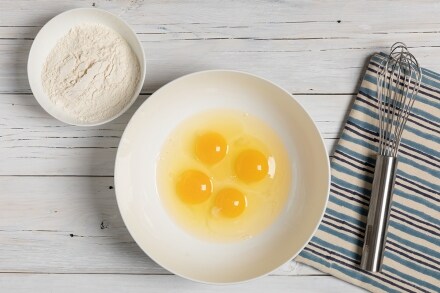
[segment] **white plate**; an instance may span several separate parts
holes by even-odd
[[[29,55],[27,68],[29,81],[31,89],[35,97],[42,107],[51,115],[64,123],[81,126],[92,126],[106,123],[118,117],[128,109],[134,102],[140,93],[145,77],[145,56],[142,46],[135,33],[125,22],[116,16],[106,11],[94,8],[79,8],[64,12],[56,16],[44,25],[37,35],[32,45]],[[62,38],[72,27],[84,22],[102,24],[114,30],[122,36],[131,47],[138,59],[140,68],[140,76],[138,84],[131,100],[122,111],[114,116],[104,120],[92,123],[80,122],[69,115],[59,107],[56,106],[45,93],[42,85],[41,74],[44,63],[47,57],[60,38]]]
[[[118,205],[126,226],[137,243],[150,257],[169,271],[189,279],[209,283],[230,283],[244,281],[267,274],[296,256],[309,241],[320,223],[328,198],[330,179],[329,161],[322,138],[312,120],[303,108],[286,91],[266,80],[246,73],[231,71],[216,70],[195,73],[180,78],[166,85],[152,95],[137,111],[129,123],[122,137],[117,154],[115,170],[115,182]],[[292,168],[292,189],[285,208],[276,222],[261,234],[248,240],[231,243],[214,243],[198,239],[188,234],[173,222],[161,204],[156,187],[156,162],[163,143],[171,131],[184,119],[202,111],[217,108],[228,108],[242,111],[255,115],[264,121],[276,131],[288,150]]]

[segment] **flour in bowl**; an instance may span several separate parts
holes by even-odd
[[[131,100],[139,82],[140,70],[138,59],[127,42],[115,31],[103,25],[88,23],[84,23],[74,27],[63,37],[57,43],[48,56],[42,70],[42,81],[44,90],[51,100],[79,122],[93,123],[108,119],[119,113]]]

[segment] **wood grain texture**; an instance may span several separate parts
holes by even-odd
[[[170,80],[187,73],[207,69],[220,68],[250,71],[274,81],[293,93],[354,93],[365,61],[375,51],[386,50],[397,40],[406,42],[417,56],[421,64],[436,70],[440,69],[440,59],[430,57],[440,52],[440,22],[433,11],[440,10],[440,3],[436,1],[401,1],[397,4],[386,1],[230,1],[211,1],[206,3],[198,1],[100,1],[96,0],[62,1],[9,1],[0,1],[0,27],[0,87],[0,92],[30,92],[26,74],[26,60],[32,41],[40,27],[56,14],[71,8],[95,6],[113,12],[129,23],[138,34],[143,44],[147,58],[147,73],[144,92],[150,93]]]
[[[148,96],[143,94],[134,105],[120,118],[103,126],[91,127],[77,127],[64,124],[49,116],[38,104],[33,96],[28,94],[0,94],[0,147],[2,151],[0,157],[0,175],[75,175],[112,176],[117,148],[122,132],[133,113]],[[349,95],[297,95],[296,98],[312,116],[325,140],[327,149],[330,153],[339,135],[341,126],[353,97]]]
[[[336,293],[345,292],[366,292],[363,290],[353,286],[348,286],[344,282],[328,276],[271,276],[248,282],[234,285],[218,286],[196,283],[174,276],[117,275],[73,275],[59,274],[55,275],[41,274],[0,274],[0,287],[6,292],[57,292],[61,291],[65,293],[76,292],[94,292],[98,293],[119,292],[133,293],[138,292],[169,292],[196,293],[209,292],[215,293],[219,292],[238,293],[249,292],[258,293],[269,292],[273,293],[284,292],[332,292]]]

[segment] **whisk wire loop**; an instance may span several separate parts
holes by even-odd
[[[403,43],[397,43],[392,46],[390,56],[382,62],[378,73],[377,84],[378,92],[377,92],[379,116],[379,147],[378,154],[388,156],[397,156],[403,130],[407,121],[420,85],[422,74],[418,62]]]

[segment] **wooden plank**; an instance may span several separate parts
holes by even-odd
[[[213,1],[203,5],[198,0],[185,1],[173,0],[169,1],[153,0],[146,2],[142,1],[100,0],[78,0],[73,2],[68,0],[45,1],[35,4],[33,0],[3,0],[0,4],[0,8],[3,13],[0,22],[0,26],[27,26],[42,25],[55,15],[69,9],[84,7],[93,7],[105,9],[127,19],[133,24],[147,24],[151,23],[183,25],[190,24],[227,23],[231,26],[242,26],[248,23],[313,23],[317,22],[341,24],[345,21],[351,23],[365,21],[371,21],[372,25],[368,27],[356,27],[352,29],[368,32],[369,29],[376,29],[385,30],[389,28],[400,31],[409,29],[414,32],[427,27],[415,27],[416,23],[438,24],[431,12],[440,8],[440,4],[435,0],[421,1],[401,0],[397,9],[395,3],[384,1],[373,1],[364,0],[353,3],[342,0],[336,0],[331,2],[323,1],[287,1],[243,0],[238,2],[232,0],[219,2]],[[382,25],[389,24],[388,28]],[[401,19],[407,19],[403,23]],[[385,12],[387,17],[383,17]]]
[[[2,176],[0,180],[1,191],[0,196],[0,272],[61,273],[120,273],[143,274],[170,274],[145,255],[130,236],[119,214],[113,187],[113,178],[91,177],[42,177]],[[291,261],[273,273],[275,275],[322,275],[324,274],[307,266]]]
[[[113,122],[97,127],[77,127],[64,124],[49,116],[38,104],[32,95],[14,94],[0,94],[0,157],[0,175],[90,175],[109,176],[113,175],[114,162],[120,137],[128,121],[138,107],[148,96],[142,95],[135,104],[124,115]],[[339,135],[340,129],[352,99],[349,95],[300,95],[295,97],[308,111],[316,123],[324,138],[328,151],[331,151]]]
[[[189,281],[176,276],[156,276],[134,275],[78,275],[58,274],[54,275],[40,274],[0,274],[0,287],[6,292],[63,292],[67,293],[72,292],[122,292],[130,293],[141,292],[180,292],[184,293],[209,292],[225,292],[234,293],[251,292],[255,293],[264,292],[332,292],[336,293],[343,292],[365,292],[364,290],[334,278],[325,276],[269,276],[248,282],[232,285],[225,285],[221,286],[202,284]]]
[[[229,1],[202,5],[197,1],[149,1],[146,5],[138,1],[90,1],[50,1],[40,5],[29,5],[29,1],[1,1],[0,11],[8,11],[0,17],[0,75],[0,92],[30,92],[26,72],[27,55],[33,39],[39,28],[54,15],[70,8],[96,6],[117,14],[131,24],[141,39],[147,56],[147,76],[143,91],[150,93],[172,79],[187,73],[207,69],[222,68],[249,71],[270,79],[294,93],[354,93],[367,58],[376,51],[385,50],[396,41],[405,41],[413,50],[421,64],[440,71],[440,59],[434,57],[440,52],[439,23],[433,10],[439,9],[438,1],[400,1],[398,10],[393,2],[378,5],[367,1],[348,2],[344,1],[320,2],[308,1],[299,3],[260,1]],[[382,17],[385,10],[388,17]]]

